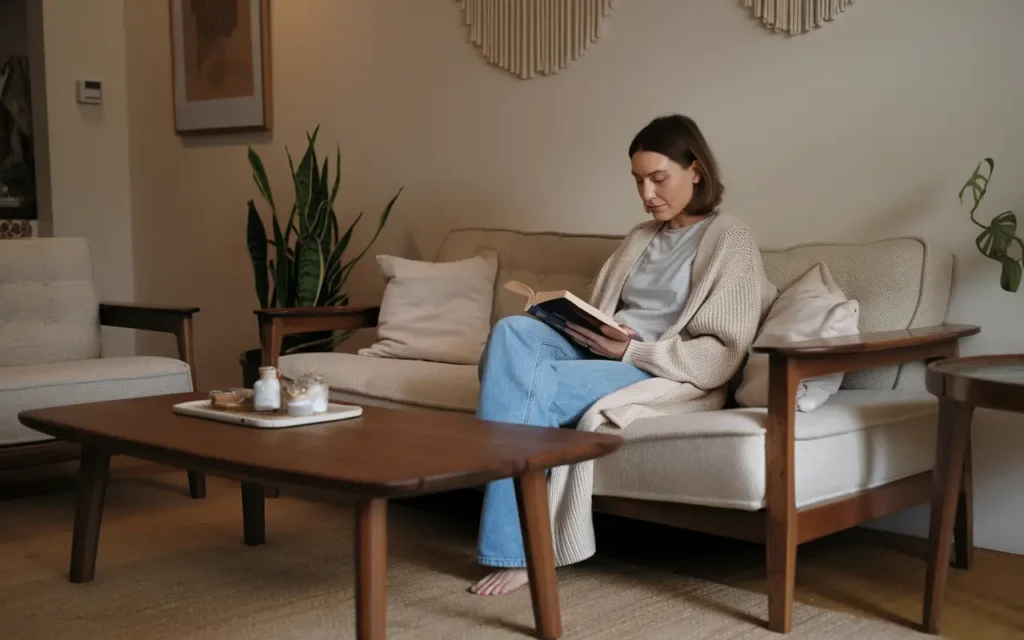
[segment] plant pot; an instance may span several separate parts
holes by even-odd
[[[329,344],[317,345],[306,347],[302,347],[292,350],[300,341],[304,343],[316,340],[325,340],[331,337],[332,331],[287,335],[282,340],[282,353],[300,353],[323,352],[329,351]],[[257,348],[245,351],[241,355],[239,361],[242,371],[242,386],[250,390],[259,376],[259,367],[261,366],[262,350]]]

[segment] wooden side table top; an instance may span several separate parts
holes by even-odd
[[[388,409],[366,406],[361,417],[337,422],[278,429],[265,429],[233,425],[175,414],[171,408],[175,403],[207,397],[202,392],[82,404],[22,412],[19,419],[29,427],[59,438],[177,466],[193,466],[278,483],[385,497],[396,497],[468,487],[537,470],[597,458],[617,450],[624,442],[617,436],[483,421],[464,413]]]
[[[1024,355],[991,355],[944,359],[932,363],[927,367],[926,386],[929,392],[937,396],[978,407],[1024,413]]]

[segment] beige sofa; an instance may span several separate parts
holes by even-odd
[[[100,303],[93,272],[92,245],[83,238],[38,238],[0,241],[0,469],[72,459],[78,455],[78,446],[60,441],[20,424],[18,412],[46,407],[193,391],[194,379],[192,364],[192,316],[199,309]],[[177,336],[180,359],[144,356],[104,358],[101,352],[101,325],[167,332]],[[205,496],[205,480],[200,472],[189,472],[191,496],[198,498]]]
[[[935,449],[937,402],[923,388],[924,359],[954,355],[958,339],[976,329],[943,324],[951,289],[953,257],[914,238],[892,238],[864,244],[821,244],[762,251],[767,275],[781,291],[819,261],[825,263],[847,296],[860,302],[860,335],[826,344],[775,345],[764,350],[771,355],[770,409],[728,408],[718,411],[642,420],[624,430],[608,428],[626,440],[622,450],[595,463],[595,510],[767,543],[770,628],[789,631],[797,544],[928,500]],[[479,385],[476,366],[370,357],[344,353],[312,353],[281,356],[278,363],[286,378],[310,369],[325,373],[334,401],[398,408],[474,412]],[[472,229],[452,230],[436,254],[436,262],[469,258],[485,248],[497,251],[500,262],[491,321],[522,311],[522,298],[501,288],[508,279],[521,280],[536,289],[566,289],[587,294],[599,269],[621,239],[617,237]],[[266,362],[276,361],[282,333],[376,325],[377,308],[314,310],[268,310],[260,311]],[[807,414],[794,411],[794,385],[803,377],[845,371],[841,391],[816,410]],[[969,521],[961,521],[957,559],[962,566],[969,560]]]

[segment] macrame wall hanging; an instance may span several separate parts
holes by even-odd
[[[744,6],[753,10],[754,17],[759,18],[765,26],[777,32],[787,32],[791,35],[799,35],[821,26],[826,22],[832,20],[854,2],[854,0],[744,0]]]
[[[472,42],[489,62],[523,79],[534,78],[537,74],[550,75],[557,73],[582,56],[603,33],[604,20],[614,11],[617,0],[457,0],[461,5]]]

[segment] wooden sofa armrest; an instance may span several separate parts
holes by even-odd
[[[176,338],[179,358],[190,367],[193,389],[197,389],[196,371],[194,359],[192,316],[199,311],[199,307],[173,307],[146,305],[131,303],[99,303],[100,324],[105,326],[154,331],[174,334]]]
[[[380,310],[380,306],[311,307],[259,309],[254,312],[259,321],[262,352],[261,365],[277,367],[284,335],[324,331],[351,330],[376,327]]]
[[[782,590],[769,598],[770,617],[784,622],[785,628],[789,626],[789,605],[793,598],[793,581],[779,576],[793,576],[796,546],[804,540],[852,526],[868,518],[853,508],[813,511],[803,514],[797,511],[795,493],[795,429],[796,393],[801,380],[831,373],[866,370],[874,367],[958,355],[958,339],[979,333],[977,326],[944,324],[936,326],[891,332],[864,333],[830,339],[758,345],[751,352],[769,355],[769,391],[765,441],[765,500],[767,516],[766,539],[768,550],[768,573],[783,584]]]
[[[980,328],[972,325],[943,324],[934,326],[896,331],[862,333],[834,338],[758,345],[752,348],[753,353],[770,355],[770,360],[788,360],[790,367],[797,369],[801,379],[831,373],[855,371],[924,359],[955,356],[959,339],[980,333]]]

